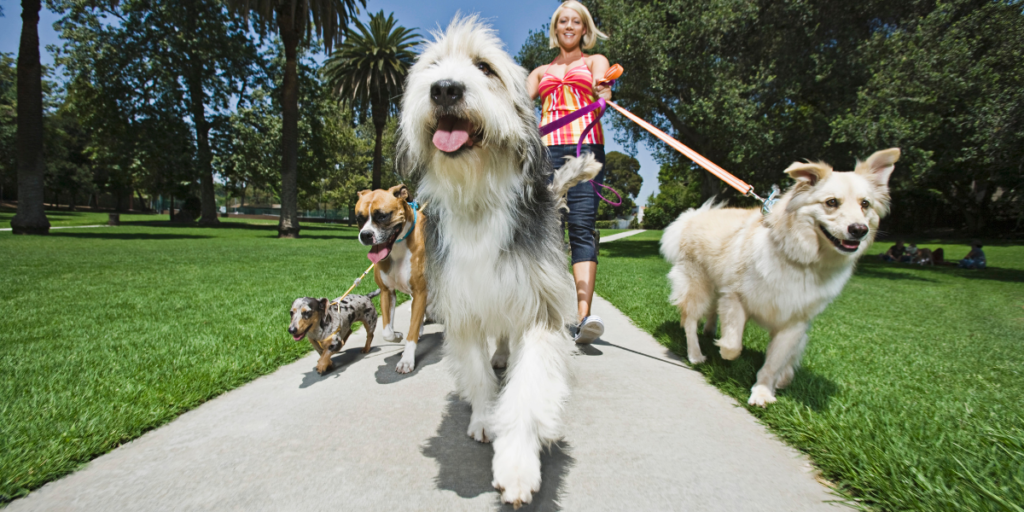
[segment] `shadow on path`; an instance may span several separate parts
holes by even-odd
[[[493,493],[495,500],[499,499],[497,492],[491,485],[492,478],[491,463],[493,452],[492,445],[477,442],[467,435],[471,412],[470,403],[459,400],[456,393],[448,395],[448,405],[436,436],[429,439],[421,450],[424,455],[437,460],[440,469],[435,481],[439,489],[452,491],[462,498],[472,498],[485,493]],[[570,454],[571,448],[565,441],[560,441],[541,453],[542,483],[540,491],[534,494],[532,504],[523,507],[519,511],[561,511],[558,501],[565,477],[576,462]],[[513,511],[512,505],[503,505],[501,511]]]
[[[756,373],[765,362],[765,352],[744,346],[741,354],[736,360],[728,361],[721,358],[719,348],[714,343],[714,336],[708,336],[698,335],[701,349],[707,361],[692,368],[703,374],[707,380],[713,384],[729,383],[749,391],[756,381]],[[799,367],[792,382],[787,388],[777,390],[777,396],[786,396],[817,412],[828,410],[831,397],[840,391],[839,386],[831,380],[805,367]],[[686,339],[684,331],[677,321],[666,321],[655,330],[654,337],[667,336],[672,340],[672,350],[684,358],[686,353]],[[745,405],[747,396],[742,396],[740,402]],[[748,323],[746,329],[757,328]]]
[[[416,375],[422,368],[439,362],[443,356],[441,348],[443,341],[443,332],[423,334],[416,346],[415,367],[410,373],[402,374],[394,371],[403,354],[401,350],[384,359],[384,364],[380,365],[375,373],[375,377],[378,384],[388,384],[397,382]],[[396,346],[403,347],[402,342],[397,342]]]
[[[317,374],[315,360],[310,371],[304,374],[303,381],[298,388],[303,389],[320,382],[328,378],[335,378],[348,369],[350,365],[361,359],[365,356],[380,351],[381,347],[371,347],[370,353],[362,354],[362,345],[360,345],[342,351],[332,356],[333,368],[324,375]]]

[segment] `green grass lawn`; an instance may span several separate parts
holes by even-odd
[[[219,228],[179,227],[165,221],[166,215],[134,219],[122,227],[55,230],[47,237],[19,236],[0,231],[0,304],[6,313],[0,322],[0,506],[218,395],[271,371],[311,351],[308,341],[295,342],[287,333],[289,305],[298,296],[338,297],[369,264],[365,248],[355,242],[355,228],[304,224],[300,240],[277,240],[275,222],[230,222]],[[369,275],[355,292],[368,293],[377,287]],[[91,223],[90,214],[71,214],[69,222]]]
[[[815,320],[802,366],[790,388],[778,392],[779,401],[767,409],[747,408],[783,439],[809,454],[827,479],[837,484],[842,492],[868,508],[888,510],[1021,510],[1024,503],[1024,246],[992,244],[984,247],[991,267],[983,271],[884,264],[873,256],[865,257],[841,296]],[[685,338],[676,309],[667,303],[669,266],[657,252],[661,231],[649,231],[601,247],[597,291],[668,347],[685,358]],[[699,340],[709,363],[697,366],[710,382],[745,406],[768,341],[766,332],[752,323],[747,326],[742,357],[730,362],[721,359],[711,337]],[[922,247],[944,246],[947,258],[960,258],[968,252],[968,245],[915,240]],[[881,253],[891,243],[878,243],[869,254]]]

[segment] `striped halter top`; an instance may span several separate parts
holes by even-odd
[[[594,102],[597,98],[593,88],[593,76],[585,63],[568,70],[562,79],[546,72],[539,84],[539,92],[544,99],[540,124],[542,126],[566,116]],[[557,130],[544,136],[543,141],[546,146],[576,144],[580,136],[588,125],[596,119],[597,111],[593,111]],[[583,142],[590,144],[604,144],[603,131],[600,123],[597,123]]]

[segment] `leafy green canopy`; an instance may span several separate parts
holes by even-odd
[[[342,102],[358,110],[363,118],[368,111],[371,115],[376,132],[371,186],[375,189],[381,187],[382,145],[383,134],[388,118],[397,107],[404,85],[405,75],[415,59],[413,49],[418,43],[419,35],[409,29],[397,25],[392,13],[386,19],[381,11],[371,16],[368,26],[355,19],[356,29],[348,28],[344,44],[325,62],[321,72],[329,87],[335,91]]]
[[[202,173],[210,174],[209,158],[199,153],[210,129],[216,132],[229,114],[233,102],[259,80],[260,65],[257,47],[242,25],[229,17],[224,5],[218,2],[192,2],[148,1],[125,1],[114,7],[93,7],[87,2],[68,1],[61,5],[65,15],[57,25],[65,42],[55,61],[64,67],[68,82],[66,104],[90,135],[87,152],[97,172],[108,177],[107,186],[117,191],[139,187],[158,193],[187,196]]]
[[[419,35],[412,30],[397,25],[392,13],[385,18],[381,11],[371,16],[369,23],[365,25],[358,20],[354,20],[355,28],[348,28],[345,42],[326,60],[321,72],[328,86],[337,93],[341,100],[363,110],[375,104],[386,105],[390,114],[397,106],[397,99],[402,93],[405,75],[412,65],[416,55],[412,49],[418,44]]]

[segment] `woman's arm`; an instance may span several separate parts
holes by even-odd
[[[548,65],[541,66],[533,70],[528,77],[527,84],[527,89],[528,93],[533,100],[537,99],[539,95],[539,83],[547,66]]]
[[[587,57],[587,64],[594,79],[595,92],[598,96],[607,100],[611,100],[612,96],[611,88],[607,86],[598,85],[604,78],[610,66],[609,62],[605,56],[598,54]]]

